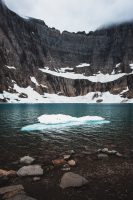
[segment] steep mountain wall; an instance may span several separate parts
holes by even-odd
[[[7,91],[13,93],[15,92],[14,87],[14,81],[21,87],[26,87],[30,86],[42,95],[44,92],[51,93],[56,93],[60,92],[64,95],[69,96],[85,95],[89,92],[94,92],[98,91],[102,92],[109,91],[114,94],[119,93],[128,87],[129,91],[125,96],[132,98],[133,96],[133,78],[131,65],[133,62],[133,23],[131,22],[112,26],[91,32],[87,34],[83,33],[70,33],[66,31],[62,33],[54,28],[50,28],[41,20],[30,18],[26,19],[19,16],[15,13],[8,9],[6,5],[0,0],[0,93]],[[46,73],[42,73],[39,69],[40,68],[48,67],[50,70],[57,71],[61,68],[65,68],[68,67],[73,69],[73,73],[82,74],[86,76],[91,76],[98,73],[99,71],[104,74],[111,74],[114,70],[114,74],[125,73],[124,76],[116,80],[110,81],[106,83],[97,82],[93,82],[86,80],[66,78],[56,76]],[[77,68],[76,66],[82,63],[90,63],[89,67]],[[38,86],[32,82],[30,77],[35,77],[39,84]],[[116,64],[120,63],[118,67],[116,69]],[[48,87],[43,87],[40,85],[45,85]],[[14,69],[10,67],[16,67]]]

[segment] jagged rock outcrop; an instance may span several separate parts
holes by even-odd
[[[57,93],[59,92],[67,96],[73,96],[84,95],[90,92],[94,92],[98,91],[103,92],[109,91],[114,94],[118,94],[128,87],[129,90],[124,97],[133,98],[133,76],[131,67],[129,66],[133,61],[133,22],[126,23],[112,26],[91,32],[87,34],[83,32],[74,33],[70,33],[66,31],[62,33],[54,28],[50,28],[41,20],[30,18],[26,19],[21,17],[7,8],[7,6],[0,0],[0,93],[7,91],[13,93],[15,92],[14,87],[14,81],[21,87],[26,87],[31,86],[35,90],[41,94],[45,92],[50,93]],[[89,76],[99,72],[112,74],[113,69],[117,75],[117,73],[127,73],[126,75],[116,80],[107,83],[93,82],[86,80],[65,78],[41,72],[39,68],[49,67],[52,71],[65,67],[73,68],[74,73],[84,73],[84,75]],[[89,67],[79,69],[75,67],[81,63],[90,63]],[[38,86],[32,82],[30,77],[36,77],[39,84]],[[116,69],[116,64],[120,63],[120,64]],[[44,84],[48,87],[43,87]],[[15,68],[11,68],[13,65]],[[6,101],[5,99],[1,101]]]

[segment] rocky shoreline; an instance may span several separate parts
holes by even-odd
[[[132,179],[133,177],[133,152],[131,149],[129,153],[119,152],[113,149],[104,148],[90,152],[86,147],[86,150],[80,153],[73,150],[63,152],[55,158],[54,154],[52,158],[47,158],[39,163],[39,160],[29,156],[25,156],[21,158],[17,161],[12,163],[8,166],[4,168],[0,169],[0,199],[17,200],[21,199],[26,200],[42,200],[46,199],[53,200],[65,200],[69,199],[76,200],[74,199],[93,200],[101,199],[112,200],[120,199],[124,200],[128,200],[132,199],[133,195],[132,189],[133,185]]]

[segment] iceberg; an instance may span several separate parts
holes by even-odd
[[[40,115],[42,116],[38,117],[38,121],[41,123],[48,124],[58,124],[74,122],[85,122],[94,121],[105,120],[104,118],[97,116],[89,116],[77,117],[73,117],[69,115],[59,114],[53,114],[51,115]]]
[[[38,118],[39,123],[33,124],[34,125],[29,125],[22,127],[21,131],[39,131],[43,130],[56,129],[68,127],[83,125],[91,125],[93,126],[103,124],[110,123],[110,121],[106,120],[105,119],[105,118],[97,116],[89,116],[77,117],[73,117],[69,115],[57,114],[53,114],[51,115],[42,115],[39,117]]]

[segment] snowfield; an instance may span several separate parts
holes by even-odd
[[[8,103],[99,103],[133,103],[133,99],[128,99],[121,97],[121,95],[123,93],[129,90],[128,89],[128,88],[122,92],[121,94],[115,95],[114,95],[109,92],[102,92],[104,93],[98,92],[91,92],[86,95],[82,96],[70,97],[65,96],[61,96],[57,94],[50,94],[46,93],[43,95],[41,95],[37,92],[30,86],[29,86],[26,88],[19,87],[15,82],[14,84],[14,88],[12,89],[16,90],[16,93],[12,93],[5,91],[1,94],[0,95],[0,99],[2,99],[6,98]],[[21,99],[20,94],[23,93],[27,95],[29,97],[25,98],[22,98]],[[98,97],[95,97],[96,96]]]
[[[18,86],[14,80],[11,81],[14,85],[13,89],[17,92],[11,93],[9,92],[11,88],[9,86],[9,91],[3,91],[3,93],[0,93],[0,98],[1,100],[5,99],[9,103],[133,103],[133,99],[131,99],[123,98],[122,95],[123,93],[128,91],[129,89],[128,88],[122,91],[121,94],[114,95],[109,92],[102,92],[104,93],[98,92],[91,92],[83,96],[69,97],[60,95],[61,92],[56,93],[58,94],[53,94],[45,93],[41,95],[37,92],[30,86],[26,88],[21,88],[23,87]],[[48,68],[50,67],[47,67],[43,68],[39,68],[40,71],[44,73],[53,75],[54,76],[63,77],[69,79],[77,79],[88,80],[92,82],[98,82],[105,83],[113,81],[118,79],[124,76],[129,74],[123,73],[115,74],[115,70],[113,70],[112,74],[102,74],[100,71],[95,74],[92,76],[86,76],[83,74],[77,74],[73,72],[73,68],[68,67],[64,68],[57,69],[57,71],[53,71]],[[37,86],[41,86],[45,88],[49,88],[45,85],[39,84],[35,77],[31,76],[30,77],[31,82],[35,84]],[[83,67],[90,66],[90,64],[84,63],[83,63],[75,67]],[[17,69],[13,66],[5,66],[9,69]],[[133,69],[133,64],[130,64],[130,68]],[[119,67],[120,63],[118,63],[115,68]],[[132,72],[130,74],[133,74],[133,70]]]
[[[63,78],[72,79],[77,79],[88,80],[92,82],[99,82],[104,83],[113,81],[118,79],[128,74],[124,73],[116,74],[102,74],[101,72],[98,74],[91,76],[86,76],[82,74],[77,74],[73,72],[58,72],[50,70],[49,69],[48,67],[43,69],[41,68],[38,69],[44,73],[49,74],[50,74],[54,76],[63,77]]]

